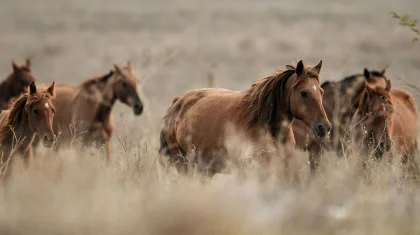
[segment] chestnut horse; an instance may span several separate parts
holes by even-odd
[[[352,123],[353,128],[352,133],[353,140],[357,149],[360,149],[365,158],[369,156],[373,156],[380,159],[381,158],[394,147],[395,152],[404,154],[403,161],[410,164],[409,167],[415,165],[414,158],[417,148],[417,122],[418,118],[416,105],[412,96],[404,91],[396,89],[391,89],[391,82],[388,80],[385,88],[379,87],[374,87],[366,83],[365,88],[359,102],[358,108],[353,118]],[[392,154],[387,154],[392,158]]]
[[[161,133],[161,146],[159,152],[170,156],[170,162],[175,163],[179,172],[185,172],[188,162],[186,154],[195,151],[196,157],[189,162],[197,164],[199,172],[212,176],[216,173],[220,173],[225,167],[226,158],[229,153],[225,142],[228,136],[226,132],[227,125],[232,124],[247,139],[258,145],[277,150],[280,139],[281,144],[294,148],[294,138],[291,124],[295,118],[300,120],[313,130],[316,135],[322,138],[330,131],[331,125],[322,106],[322,96],[323,92],[319,84],[319,75],[323,61],[313,67],[305,67],[300,60],[296,67],[288,65],[285,71],[258,80],[248,89],[244,91],[235,91],[223,89],[209,88],[199,89],[190,91],[180,97],[175,97],[165,117],[165,123]]]
[[[385,87],[386,81],[386,67],[380,71],[370,71],[365,68],[363,74],[358,74],[347,77],[340,81],[334,82],[328,81],[323,83],[320,88],[324,89],[323,103],[328,119],[332,122],[333,126],[329,138],[328,142],[320,140],[313,135],[311,130],[302,122],[298,120],[293,122],[293,129],[297,148],[304,150],[309,152],[309,160],[311,172],[313,175],[319,164],[322,150],[327,150],[331,148],[340,156],[347,152],[346,146],[351,142],[351,137],[348,130],[352,118],[357,109],[361,95],[364,89],[364,84],[366,80],[370,85]]]
[[[111,151],[109,145],[114,127],[114,122],[112,114],[112,109],[116,101],[119,100],[132,108],[135,115],[140,115],[143,110],[143,105],[137,92],[137,80],[134,69],[130,61],[125,68],[121,68],[116,65],[109,73],[96,77],[90,79],[77,86],[62,84],[58,85],[56,89],[56,98],[53,102],[57,110],[57,114],[54,120],[53,127],[58,136],[54,149],[57,150],[61,147],[75,147],[79,144],[78,148],[94,144],[99,148],[105,145],[108,159]]]
[[[12,65],[13,71],[5,80],[0,83],[0,111],[8,109],[10,104],[12,100],[18,98],[21,94],[26,93],[31,82],[36,81],[32,74],[31,67],[31,63],[29,59],[26,60],[26,65],[19,66],[12,60]]]
[[[28,93],[23,94],[15,100],[10,108],[0,113],[0,143],[1,151],[2,173],[4,164],[8,163],[9,159],[17,155],[23,156],[25,163],[28,164],[32,156],[31,145],[33,140],[37,135],[43,142],[44,146],[48,148],[52,147],[55,135],[52,129],[53,118],[55,111],[54,105],[52,104],[51,100],[54,96],[54,91],[55,83],[53,82],[51,86],[44,90],[38,90],[34,82],[32,82]]]

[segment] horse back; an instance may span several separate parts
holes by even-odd
[[[230,121],[234,122],[234,118],[237,110],[238,102],[240,99],[240,92],[231,91],[222,89],[210,88],[204,88],[190,91],[179,97],[175,97],[172,104],[165,117],[165,124],[162,130],[164,132],[169,148],[176,148],[181,149],[186,152],[190,151],[189,146],[192,144],[188,142],[192,139],[196,147],[204,152],[214,149],[223,148],[224,144],[225,129],[225,125]]]
[[[417,111],[416,104],[414,99],[411,95],[406,92],[402,90],[396,89],[392,89],[391,92],[392,97],[397,100],[398,103],[402,103],[411,113],[417,117]]]

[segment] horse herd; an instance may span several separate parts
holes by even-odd
[[[173,99],[164,118],[164,124],[160,134],[160,156],[167,156],[170,163],[175,165],[179,172],[186,172],[192,163],[200,173],[210,176],[223,172],[232,153],[228,144],[232,129],[235,136],[239,136],[242,144],[255,146],[259,164],[269,166],[277,159],[283,159],[282,164],[286,167],[295,147],[309,151],[310,170],[315,173],[324,150],[335,151],[340,157],[358,149],[365,161],[369,157],[391,159],[398,153],[403,154],[403,162],[416,168],[414,159],[417,149],[417,113],[414,99],[407,92],[391,88],[391,82],[386,77],[386,68],[379,72],[365,69],[363,73],[347,77],[340,81],[320,83],[321,61],[316,66],[305,66],[300,60],[296,66],[287,65],[286,69],[256,81],[245,91],[235,91],[217,88],[206,88],[193,90]],[[108,72],[77,85],[53,83],[49,86],[37,87],[31,68],[31,62],[28,58],[25,65],[19,66],[12,60],[13,71],[0,85],[0,149],[3,174],[11,159],[21,155],[25,163],[29,164],[34,151],[40,142],[47,148],[52,148],[56,151],[61,148],[74,148],[81,151],[87,146],[105,147],[107,159],[111,156],[110,141],[114,128],[112,109],[117,100],[131,107],[135,115],[140,115],[144,108],[137,91],[138,79],[130,61],[123,68],[116,65]]]

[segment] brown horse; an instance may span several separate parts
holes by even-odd
[[[248,140],[255,143],[259,146],[265,146],[272,149],[278,149],[278,140],[283,144],[294,148],[294,139],[291,124],[295,118],[300,120],[313,130],[316,136],[323,137],[331,130],[331,125],[322,106],[322,90],[319,85],[319,75],[323,61],[313,67],[305,67],[300,60],[296,67],[288,65],[286,70],[257,81],[248,89],[244,91],[234,91],[223,89],[207,88],[190,91],[180,97],[175,98],[165,117],[165,123],[161,133],[161,145],[160,152],[170,156],[170,161],[176,164],[178,171],[185,171],[186,157],[187,153],[195,152],[196,158],[191,160],[191,163],[198,163],[198,170],[211,176],[223,170],[228,152],[226,142],[228,137],[227,130],[227,125],[232,124]]]
[[[13,71],[5,80],[0,83],[0,111],[8,109],[10,104],[12,100],[18,98],[21,94],[26,93],[31,82],[36,81],[32,74],[31,67],[31,63],[29,59],[26,60],[26,65],[18,66],[13,60],[12,63]]]
[[[323,103],[328,119],[332,122],[333,126],[330,135],[329,142],[321,141],[313,135],[311,131],[303,122],[296,120],[293,124],[293,129],[297,147],[298,148],[309,152],[309,159],[311,172],[314,173],[320,161],[320,157],[323,149],[327,150],[331,148],[340,156],[347,152],[346,147],[351,140],[348,129],[352,118],[357,109],[361,95],[364,89],[364,84],[366,80],[370,85],[385,87],[386,81],[386,68],[380,71],[370,71],[365,68],[363,74],[358,74],[349,76],[338,82],[325,82],[320,86],[324,90]]]
[[[14,102],[10,108],[0,113],[0,138],[1,154],[2,167],[12,157],[16,155],[20,155],[24,157],[25,162],[28,164],[32,156],[31,146],[33,139],[37,136],[43,140],[44,146],[48,148],[52,147],[55,135],[52,129],[53,118],[55,111],[55,109],[51,101],[54,96],[54,91],[55,83],[53,82],[51,86],[44,90],[38,90],[34,82],[31,82],[29,92],[22,95],[17,99]]]
[[[112,109],[116,101],[119,100],[129,106],[132,107],[135,115],[140,115],[143,110],[143,105],[137,92],[137,80],[134,69],[130,61],[124,69],[114,64],[114,69],[108,73],[88,80],[77,86],[63,84],[56,87],[56,98],[53,102],[57,110],[57,114],[54,120],[53,127],[58,136],[58,139],[54,149],[57,150],[61,147],[71,147],[77,145],[81,147],[94,144],[98,147],[106,146],[106,151],[108,158],[110,155],[110,148],[109,144],[114,127],[114,123],[112,113]]]
[[[396,89],[391,89],[391,82],[388,80],[385,88],[379,87],[374,87],[366,83],[363,93],[360,99],[357,111],[352,120],[352,136],[356,148],[360,149],[364,157],[373,156],[380,159],[381,158],[394,147],[395,152],[404,154],[404,162],[414,163],[413,159],[417,149],[417,119],[418,119],[416,106],[413,97],[404,91]],[[392,157],[392,153],[387,155]]]

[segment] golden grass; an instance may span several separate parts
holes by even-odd
[[[420,227],[416,220],[420,214],[420,201],[417,195],[419,188],[416,184],[402,179],[398,164],[389,165],[384,162],[370,169],[371,175],[366,180],[359,174],[357,156],[338,159],[331,154],[324,157],[322,167],[317,175],[312,178],[308,176],[307,155],[302,153],[296,154],[293,171],[297,173],[297,179],[289,180],[275,177],[260,181],[257,173],[248,164],[249,171],[242,169],[243,174],[218,175],[211,180],[204,181],[198,176],[179,176],[171,170],[167,170],[155,162],[157,150],[139,143],[132,146],[129,151],[122,147],[116,150],[114,160],[109,164],[105,164],[101,155],[88,152],[82,155],[70,150],[61,152],[53,156],[47,151],[37,158],[29,169],[24,169],[17,160],[13,166],[13,176],[9,181],[2,184],[0,196],[0,234],[382,234],[418,234]]]

